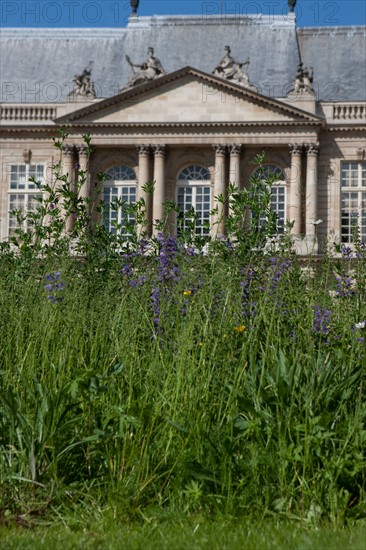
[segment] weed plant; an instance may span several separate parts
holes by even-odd
[[[270,208],[270,183],[254,176],[247,191],[229,187],[229,196],[217,200],[230,203],[230,214],[226,219],[227,235],[216,239],[196,237],[194,213],[189,212],[191,228],[174,237],[162,231],[150,240],[144,223],[146,206],[143,200],[135,205],[99,205],[101,219],[106,208],[122,208],[130,215],[129,237],[105,231],[103,221],[91,224],[92,204],[78,194],[88,175],[80,170],[73,188],[58,163],[54,168],[55,182],[43,188],[44,197],[34,212],[27,214],[32,229],[26,233],[22,230],[23,213],[18,212],[19,227],[9,243],[2,242],[0,260],[0,514],[2,522],[31,525],[39,518],[67,515],[72,510],[112,508],[119,518],[136,519],[155,509],[178,512],[182,517],[223,515],[261,520],[267,516],[300,520],[314,526],[324,521],[339,527],[366,517],[365,490],[366,458],[365,350],[366,314],[365,298],[366,250],[359,241],[353,249],[343,245],[337,258],[329,252],[318,264],[300,261],[292,251],[290,229],[273,242],[277,222]],[[54,142],[61,152],[67,134]],[[74,218],[73,230],[67,234],[67,219]],[[171,202],[166,205],[166,214],[178,208]],[[86,147],[92,151],[90,136],[85,136]],[[97,186],[104,182],[100,173]]]

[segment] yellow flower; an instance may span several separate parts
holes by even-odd
[[[247,329],[246,328],[244,325],[240,325],[240,326],[235,327],[234,330],[239,333],[242,332],[243,332]]]
[[[185,296],[189,296],[193,293],[192,292],[191,290],[187,290],[183,292],[183,295]]]

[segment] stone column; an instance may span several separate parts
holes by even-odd
[[[291,169],[290,186],[288,196],[288,218],[293,224],[292,233],[296,236],[300,235],[301,227],[301,203],[302,165],[303,145],[299,144],[291,144],[289,145],[291,156]]]
[[[224,145],[218,144],[220,145],[212,145],[215,152],[214,188],[214,197],[221,195],[225,197],[226,193],[225,182],[225,162],[227,147]],[[217,214],[213,218],[212,223],[214,224],[212,228],[212,234],[215,236],[219,236],[224,234],[224,216],[225,212],[223,203],[214,199],[214,208],[217,208]]]
[[[154,148],[154,177],[155,185],[153,199],[153,233],[157,234],[161,231],[154,226],[158,221],[162,221],[164,216],[164,207],[163,203],[165,202],[165,158],[167,151],[167,147],[164,145],[156,145]]]
[[[229,146],[230,159],[229,170],[229,184],[235,186],[238,190],[240,187],[240,161],[241,157],[242,145],[240,144],[233,144]],[[230,203],[229,205],[229,213],[231,212]]]
[[[242,149],[242,144],[233,144],[229,146],[230,159],[229,174],[229,182],[239,188],[240,186],[240,161]]]
[[[62,175],[66,176],[69,183],[69,191],[74,192],[75,159],[75,150],[74,146],[64,145],[62,149]],[[67,210],[71,210],[65,207],[65,201],[62,197],[60,200],[61,204],[60,211],[61,209],[61,215],[64,220],[65,230],[66,234],[70,234],[72,232],[74,224],[74,220],[73,213],[67,212]],[[60,187],[65,186],[64,182],[60,182]],[[70,199],[67,199],[68,204]]]
[[[78,147],[79,165],[79,171],[85,172],[82,178],[79,177],[79,184],[83,183],[79,188],[79,197],[85,199],[90,198],[90,185],[89,162],[89,156],[87,148],[83,146]]]
[[[146,183],[150,181],[150,169],[149,171],[150,155],[151,149],[149,145],[144,144],[137,146],[139,160],[138,167],[139,165],[138,175],[136,199],[137,202],[143,199],[145,203],[145,212],[146,218],[144,223],[138,225],[138,233],[139,235],[143,232],[147,231],[148,235],[150,231],[149,225],[150,215],[149,217],[150,208],[150,198],[146,192],[143,188]]]
[[[79,203],[78,207],[83,213],[82,217],[85,224],[89,224],[89,218],[91,210],[90,181],[89,162],[90,156],[90,152],[88,152],[88,148],[82,145],[76,147],[78,154],[78,178],[76,191],[78,194]]]
[[[315,223],[317,220],[317,200],[318,168],[318,162],[319,144],[317,143],[306,145],[307,159],[306,188],[306,236],[315,239],[316,235],[316,227]]]

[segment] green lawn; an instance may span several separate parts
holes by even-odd
[[[107,525],[89,525],[83,529],[75,531],[68,526],[61,526],[28,530],[24,529],[0,530],[3,550],[17,550],[29,548],[40,549],[64,550],[73,549],[108,550],[216,550],[360,550],[366,550],[366,528],[361,526],[334,530],[329,527],[314,528],[310,526],[275,522],[251,523],[243,519],[212,522],[199,518],[179,521],[175,520],[158,522],[153,519],[145,518],[148,520],[140,525],[115,521]]]
[[[81,203],[72,189],[48,190],[48,199],[38,212],[29,214],[33,232],[23,232],[23,213],[18,213],[20,227],[12,243],[0,243],[0,521],[3,548],[182,548],[365,549],[366,488],[366,247],[358,241],[354,248],[339,246],[337,259],[330,252],[315,264],[310,257],[305,266],[292,251],[289,233],[269,252],[267,245],[275,227],[268,206],[254,203],[270,197],[268,184],[253,182],[252,192],[233,193],[233,217],[225,220],[231,236],[204,243],[194,232],[176,238],[162,233],[147,242],[136,237],[127,244],[120,232],[113,235],[89,221],[87,204]],[[61,213],[67,207],[77,223],[71,243],[65,235]],[[138,221],[141,204],[129,213]],[[246,224],[248,207],[252,210],[251,225]],[[77,245],[81,258],[70,255]]]

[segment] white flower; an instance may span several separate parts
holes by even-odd
[[[361,321],[363,322],[357,323],[355,324],[355,328],[356,330],[360,330],[366,327],[366,321]]]
[[[318,220],[312,222],[313,225],[315,226],[320,224],[324,222],[323,221],[322,219],[318,219]]]

